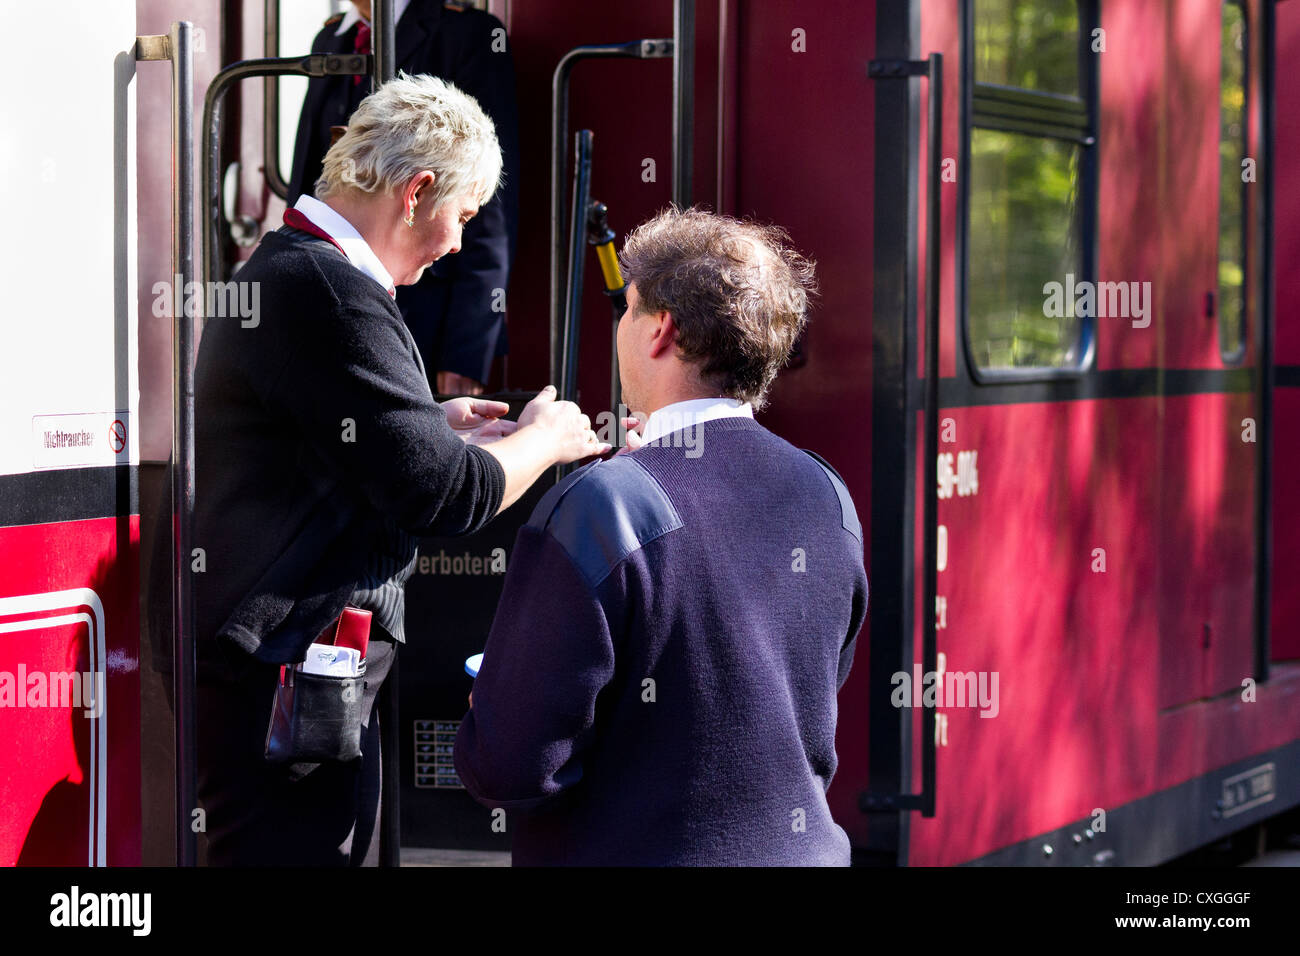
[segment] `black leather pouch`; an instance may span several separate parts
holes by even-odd
[[[353,760],[361,755],[360,743],[365,680],[364,661],[357,677],[333,677],[301,672],[290,666],[283,667],[275,693],[267,735],[265,755],[267,761],[274,763],[303,763]]]

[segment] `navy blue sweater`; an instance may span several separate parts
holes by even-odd
[[[830,815],[824,795],[835,770],[836,693],[847,676],[868,600],[860,526],[848,492],[835,472],[746,417],[704,422],[688,444],[676,432],[631,453],[580,470],[549,491],[519,535],[468,713],[458,733],[454,762],[464,784],[479,802],[506,809],[516,865],[848,865],[850,843]]]

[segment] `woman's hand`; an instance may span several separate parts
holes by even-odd
[[[614,454],[622,454],[637,450],[645,443],[642,434],[645,423],[637,418],[628,416],[622,419],[621,422],[626,432],[626,445]]]
[[[549,385],[527,405],[520,416],[514,433],[487,445],[484,449],[500,463],[506,479],[500,510],[504,510],[520,498],[545,470],[553,466],[605,454],[611,446],[598,440],[590,425],[590,421],[574,403],[556,401],[556,389]]]
[[[605,454],[611,450],[611,445],[599,441],[591,426],[590,420],[574,402],[556,401],[556,389],[549,385],[526,406],[519,418],[519,429],[533,427],[543,431],[552,444],[555,464],[563,464]]]
[[[509,405],[503,402],[472,398],[458,398],[442,403],[449,424],[457,435],[468,444],[485,445],[513,433],[518,427],[515,423],[501,417],[509,412]]]

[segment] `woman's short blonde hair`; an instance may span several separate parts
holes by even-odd
[[[317,199],[348,189],[388,193],[405,185],[413,176],[426,169],[434,171],[433,197],[436,209],[451,198],[475,192],[480,203],[486,203],[496,191],[501,177],[502,154],[493,123],[474,98],[447,82],[433,76],[400,74],[363,100],[349,120],[345,133],[333,144],[324,157],[322,174],[314,186]]]

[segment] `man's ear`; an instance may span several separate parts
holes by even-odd
[[[662,311],[653,315],[658,323],[650,338],[650,356],[656,359],[661,357],[667,352],[675,348],[677,335],[676,326],[670,312]]]

